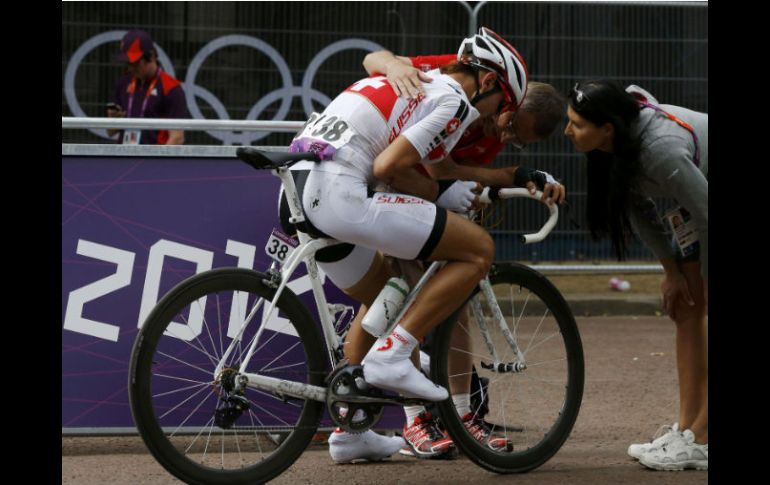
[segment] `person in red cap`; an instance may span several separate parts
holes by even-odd
[[[107,110],[108,117],[153,118],[190,118],[181,82],[168,74],[158,65],[157,56],[153,41],[148,33],[140,30],[132,30],[124,34],[116,60],[127,65],[126,73],[119,79]],[[143,130],[133,129],[119,130],[107,129],[108,136],[112,136],[118,133],[118,142],[124,144],[140,144],[179,145],[184,143],[184,130]]]

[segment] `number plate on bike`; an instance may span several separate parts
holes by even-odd
[[[298,241],[277,229],[273,229],[266,246],[265,251],[268,256],[279,263],[283,263],[291,254],[298,245]]]

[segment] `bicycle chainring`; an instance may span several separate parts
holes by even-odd
[[[383,405],[353,403],[346,401],[346,397],[361,395],[382,397],[383,393],[378,389],[371,387],[364,381],[363,372],[363,367],[359,365],[353,365],[340,368],[332,372],[328,379],[329,383],[327,398],[327,407],[331,418],[335,425],[339,427],[344,431],[351,433],[361,433],[366,431],[379,421],[383,412]]]

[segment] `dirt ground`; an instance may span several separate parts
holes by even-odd
[[[621,292],[609,289],[609,279],[615,276],[621,277],[630,283],[630,289],[623,293],[631,295],[646,294],[657,294],[660,290],[660,285],[663,278],[663,274],[630,274],[624,275],[618,274],[580,275],[548,274],[547,276],[564,295],[575,294],[621,294]]]
[[[428,484],[512,483],[521,484],[565,484],[628,483],[683,484],[708,483],[708,471],[657,472],[646,469],[625,454],[629,443],[649,440],[660,424],[675,422],[678,412],[677,380],[675,366],[674,327],[666,317],[577,317],[584,347],[586,382],[581,410],[573,432],[563,447],[552,459],[536,470],[523,475],[503,476],[487,472],[463,457],[448,461],[421,461],[397,455],[392,460],[376,464],[336,465],[329,459],[327,445],[313,444],[291,468],[273,482],[277,484],[345,483],[350,485],[359,484],[411,483]],[[62,437],[62,483],[83,485],[102,484],[165,484],[180,483],[155,462],[137,437]],[[561,291],[574,284],[583,291],[588,283],[572,276]],[[609,276],[601,275],[606,284]],[[595,281],[598,289],[599,278],[592,277]]]

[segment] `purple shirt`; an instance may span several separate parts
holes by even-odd
[[[131,111],[125,115],[129,118],[190,118],[186,104],[184,92],[180,82],[166,73],[158,67],[157,81],[148,99],[143,114],[142,110],[148,89],[153,83],[153,79],[143,82],[137,78]],[[114,94],[111,100],[121,106],[123,110],[129,111],[130,90],[134,77],[130,74],[126,74],[118,80]],[[165,144],[168,139],[168,130],[142,130],[140,144]],[[122,142],[123,132],[119,134],[119,143]]]

